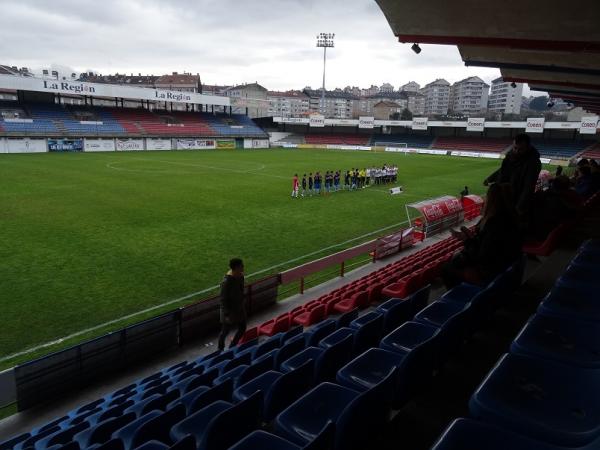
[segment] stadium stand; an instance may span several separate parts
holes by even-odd
[[[600,142],[589,147],[585,150],[581,156],[581,157],[585,158],[600,159]]]
[[[125,135],[187,136],[202,137],[249,137],[266,138],[267,134],[246,116],[189,112],[151,111],[143,109],[129,109],[112,107],[68,106],[48,103],[42,104],[22,104],[15,102],[5,102],[0,105],[0,122],[3,131],[14,133],[39,134],[55,134],[120,136]],[[15,118],[31,120],[26,122],[10,121]]]
[[[446,430],[433,448],[437,450],[460,450],[519,448],[547,450],[563,448],[594,449],[600,445],[600,427],[596,418],[599,412],[597,399],[600,394],[597,373],[599,362],[600,310],[594,298],[598,288],[597,274],[600,264],[600,241],[589,240],[584,243],[551,290],[541,302],[536,312],[513,340],[509,353],[503,355],[471,397],[469,408],[472,419],[457,419]]]
[[[163,449],[183,446],[201,449],[253,448],[255,441],[270,445],[289,441],[289,448],[307,448],[313,441],[330,440],[334,448],[348,450],[367,448],[370,441],[385,425],[390,411],[401,407],[424,386],[449,354],[443,349],[460,347],[465,331],[476,329],[482,318],[496,303],[494,298],[501,298],[520,282],[521,268],[517,263],[490,285],[468,295],[461,294],[441,298],[426,307],[429,285],[405,299],[393,299],[358,317],[356,308],[334,320],[323,320],[311,328],[295,327],[258,340],[253,340],[222,353],[216,352],[194,360],[181,362],[71,411],[63,417],[0,444],[1,450],[43,450],[58,448],[103,448],[134,449],[154,441]],[[272,421],[274,434],[260,430],[262,423]],[[442,245],[434,249],[423,249],[422,257],[440,249]],[[378,298],[365,295],[361,307],[366,307],[366,302]],[[367,293],[370,289],[360,281],[355,285]],[[409,306],[398,315],[398,305]]]
[[[434,137],[427,135],[392,134],[377,134],[372,136],[371,141],[371,145],[374,145],[378,143],[382,144],[389,143],[405,143],[410,148],[428,148],[433,144]]]
[[[512,141],[509,139],[481,138],[470,138],[448,137],[438,137],[433,145],[436,149],[440,149],[462,151],[485,152],[501,153],[506,150],[511,145]]]
[[[336,144],[347,145],[360,145],[365,146],[369,144],[370,137],[369,135],[353,134],[348,133],[346,134],[308,134],[304,137],[307,144],[320,145]]]
[[[584,140],[578,141],[562,139],[545,139],[547,140],[532,139],[532,144],[539,152],[541,156],[545,157],[563,159],[568,159],[573,157],[594,143],[593,141]]]

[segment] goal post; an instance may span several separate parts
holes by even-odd
[[[406,154],[408,150],[408,146],[407,143],[399,142],[380,142],[378,141],[373,144],[377,148],[383,148],[387,151],[392,152],[402,152]]]

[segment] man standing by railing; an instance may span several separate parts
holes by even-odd
[[[221,295],[220,318],[222,327],[218,342],[218,346],[220,351],[224,350],[226,337],[232,329],[237,327],[237,331],[231,342],[230,347],[236,346],[246,330],[246,314],[244,306],[244,268],[243,261],[238,258],[232,258],[229,264],[230,269],[225,276],[221,284]]]

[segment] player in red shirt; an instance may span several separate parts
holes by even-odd
[[[295,174],[293,178],[293,188],[291,196],[293,199],[294,197],[298,198],[299,183],[297,174]]]

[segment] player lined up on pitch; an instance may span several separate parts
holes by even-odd
[[[314,173],[304,174],[300,181],[298,174],[294,175],[292,182],[293,187],[291,197],[294,198],[301,198],[306,196],[321,195],[326,195],[343,190],[350,191],[366,188],[373,185],[387,184],[397,182],[398,166],[389,166],[384,164],[381,168],[375,167],[361,169],[353,168],[344,172],[341,170],[333,171],[326,171],[324,175],[318,171]]]

